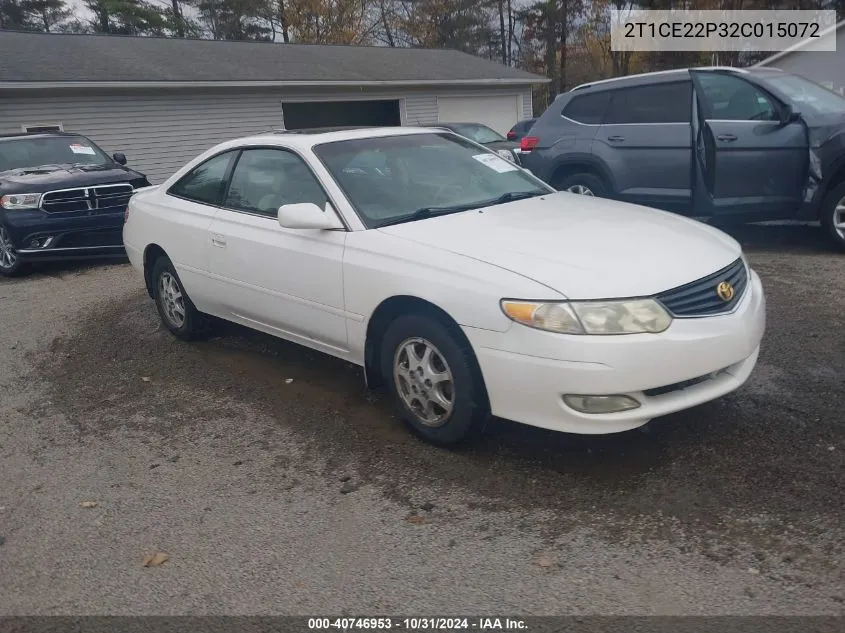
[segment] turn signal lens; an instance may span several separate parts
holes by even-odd
[[[583,334],[584,331],[576,316],[568,304],[564,303],[553,303],[506,301],[502,301],[501,306],[506,315],[513,320],[528,326],[556,332],[574,334]]]

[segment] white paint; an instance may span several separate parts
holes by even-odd
[[[316,142],[416,133],[407,129],[390,129],[264,136],[223,143],[191,161],[160,186],[134,194],[123,236],[131,264],[142,271],[144,250],[152,243],[161,246],[172,260],[192,300],[201,311],[364,365],[367,324],[381,302],[397,295],[414,296],[439,306],[461,326],[479,363],[494,415],[549,429],[588,434],[612,433],[641,426],[651,418],[691,407],[733,391],[745,382],[756,364],[765,325],[765,298],[759,277],[751,270],[748,288],[733,313],[714,317],[675,320],[664,333],[611,336],[564,335],[517,325],[500,310],[500,299],[556,300],[645,296],[691,282],[724,267],[742,254],[738,243],[718,230],[680,216],[613,201],[561,193],[378,229],[367,229],[311,148]],[[284,229],[275,219],[192,203],[167,195],[167,188],[199,162],[223,149],[251,145],[271,145],[295,151],[308,162],[347,230]],[[567,408],[560,398],[565,394],[628,394],[642,403],[641,408],[616,414],[586,415]],[[692,387],[658,396],[646,396],[643,391],[724,370],[728,371]]]

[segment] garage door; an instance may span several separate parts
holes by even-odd
[[[484,124],[504,135],[521,118],[521,104],[519,95],[504,95],[502,96],[451,97],[438,97],[438,120],[443,123],[454,122],[475,122]]]
[[[358,100],[353,101],[286,102],[283,106],[285,128],[291,130],[316,127],[359,126],[401,126],[399,100]]]

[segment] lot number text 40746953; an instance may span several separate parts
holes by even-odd
[[[420,617],[349,617],[345,618],[308,618],[308,630],[339,630],[344,631],[397,629],[413,631],[438,630],[528,630],[525,621],[517,618],[482,617],[474,618]]]

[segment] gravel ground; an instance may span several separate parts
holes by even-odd
[[[845,614],[845,494],[845,427],[840,396],[845,372],[845,258],[822,247],[817,228],[747,227],[739,232],[769,295],[769,327],[758,367],[747,386],[722,400],[652,422],[645,430],[605,437],[573,437],[499,421],[480,445],[460,452],[442,451],[414,440],[390,414],[385,397],[364,391],[359,368],[232,325],[207,343],[183,344],[164,331],[137,275],[125,264],[49,266],[21,280],[0,280],[0,615],[72,614],[626,614]],[[144,558],[159,551],[170,555],[162,566],[143,567]]]

